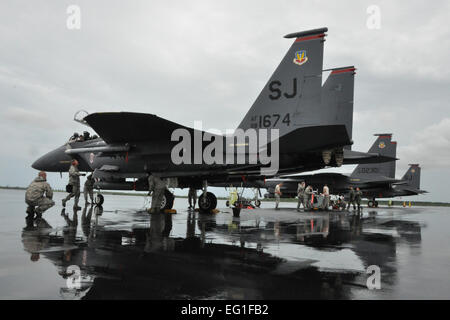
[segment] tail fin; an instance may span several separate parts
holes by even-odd
[[[353,113],[354,87],[354,80],[355,70],[354,66],[348,66],[346,67],[336,68],[325,70],[323,71],[332,71],[322,87],[322,91],[321,100],[322,110],[333,110],[329,113],[330,119],[330,124],[345,124],[349,138],[352,139]],[[346,146],[345,149],[351,149],[351,146]]]
[[[419,165],[420,164],[409,164],[410,167],[404,175],[401,180],[408,181],[407,186],[411,188],[419,190],[420,188],[420,177],[421,169]]]
[[[279,129],[280,137],[298,128],[323,124],[323,113],[319,111],[321,103],[321,93],[323,58],[323,44],[327,27],[285,35],[285,38],[296,38],[294,42],[240,124],[238,128],[245,130],[252,128],[272,128]]]
[[[350,176],[353,178],[367,178],[375,176],[379,176],[391,178],[395,179],[395,175],[396,161],[392,161],[388,162],[368,164],[361,164],[357,166]],[[381,155],[395,158],[396,156],[397,142],[391,141],[392,137],[392,134],[374,134],[378,137],[375,142],[369,150],[368,153],[378,153]]]

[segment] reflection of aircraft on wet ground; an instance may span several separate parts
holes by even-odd
[[[297,188],[299,182],[304,181],[315,189],[321,190],[324,184],[327,184],[332,194],[347,194],[350,186],[359,187],[363,193],[364,197],[370,199],[369,206],[378,206],[377,198],[390,198],[400,196],[417,195],[427,191],[420,190],[420,168],[418,164],[413,164],[400,180],[395,178],[395,174],[396,164],[394,160],[389,162],[370,164],[359,164],[349,176],[338,173],[322,173],[307,175],[298,175],[276,179],[269,179],[265,182],[268,189],[267,197],[273,197],[275,186],[283,181],[282,192],[282,196],[291,198],[296,196]],[[395,158],[397,143],[392,141],[391,142],[392,134],[377,134],[377,139],[368,152],[371,153],[378,152],[387,157]]]
[[[353,103],[347,99],[353,95],[353,67],[333,69],[324,87],[330,104],[323,105],[321,79],[323,63],[323,46],[326,28],[288,34],[285,38],[295,38],[294,42],[278,67],[238,127],[243,130],[256,129],[259,144],[254,150],[246,141],[242,143],[233,139],[231,145],[225,136],[207,133],[203,131],[186,127],[150,114],[128,113],[95,113],[87,115],[81,121],[94,129],[100,137],[84,141],[73,141],[43,156],[33,164],[33,168],[46,171],[61,172],[67,171],[72,157],[79,161],[81,171],[94,171],[97,188],[107,190],[148,190],[148,174],[172,179],[169,187],[195,187],[204,191],[198,201],[203,210],[215,209],[217,201],[215,195],[207,191],[207,184],[219,183],[255,179],[260,180],[271,173],[262,173],[261,169],[274,165],[262,161],[260,150],[271,150],[271,155],[277,154],[274,145],[279,144],[278,173],[300,172],[322,168],[327,165],[339,166],[345,163],[356,163],[369,160],[380,161],[378,155],[370,155],[344,150],[344,146],[351,145],[352,108],[346,108]],[[172,151],[179,146],[179,141],[172,141],[172,135],[176,129],[182,129],[189,134],[185,141],[189,147],[179,149],[177,155],[185,159],[185,163],[175,164],[172,160]],[[231,154],[233,164],[226,162],[207,163],[202,156],[208,150],[214,150],[214,156],[222,156],[228,160],[227,155]],[[269,144],[258,135],[266,129],[279,129],[279,140],[274,133]],[[166,189],[164,204],[167,209],[173,205],[173,194]],[[217,143],[225,144],[225,149],[216,148]],[[255,154],[257,163],[250,161]],[[351,86],[343,84],[351,82]],[[237,161],[242,156],[243,161]]]
[[[297,256],[298,262],[287,261],[281,252],[279,256],[265,252],[271,246],[278,247],[280,237],[297,248],[306,245],[324,253],[344,249],[340,244],[351,243],[354,251],[363,261],[365,265],[378,264],[385,274],[382,282],[389,282],[396,273],[389,265],[395,258],[396,238],[382,233],[377,233],[376,228],[401,230],[409,236],[408,241],[415,243],[420,240],[420,225],[414,222],[388,219],[379,224],[376,217],[362,219],[357,215],[323,213],[318,217],[299,217],[294,221],[277,221],[258,227],[249,221],[232,220],[242,226],[234,229],[227,224],[223,226],[212,220],[214,216],[194,213],[187,213],[186,220],[186,236],[170,237],[174,227],[173,216],[169,214],[152,214],[149,218],[150,225],[144,226],[135,225],[131,230],[118,230],[102,227],[101,223],[92,221],[90,236],[85,239],[78,237],[68,244],[62,235],[41,234],[38,228],[24,231],[22,236],[25,249],[33,255],[39,254],[57,265],[61,276],[71,279],[70,268],[77,265],[80,269],[81,286],[73,294],[87,299],[110,298],[203,298],[210,297],[234,299],[339,298],[351,298],[351,287],[365,285],[365,275],[348,270],[329,272],[310,265],[316,261]],[[68,288],[64,288],[63,296],[69,296]],[[68,228],[77,225],[71,219]],[[214,243],[218,238],[225,239],[222,243]],[[363,232],[366,227],[371,228],[369,233]],[[294,251],[287,255],[299,255]],[[250,243],[259,243],[256,248]],[[234,234],[239,240],[233,241]],[[228,233],[231,238],[223,238]],[[199,232],[195,231],[197,222]],[[88,219],[88,212],[83,219]]]

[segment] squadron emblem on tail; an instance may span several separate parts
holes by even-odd
[[[308,57],[306,55],[306,50],[300,50],[302,51],[298,51],[295,53],[295,57],[293,61],[293,62],[298,65],[302,65],[308,61]]]

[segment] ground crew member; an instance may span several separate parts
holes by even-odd
[[[340,195],[340,208],[341,210],[345,210],[347,206],[346,205],[345,199],[344,195]]]
[[[283,183],[279,183],[281,184],[276,185],[275,190],[275,194],[276,204],[275,209],[278,209],[279,204],[281,195],[282,194],[281,189],[281,185],[282,187]]]
[[[328,210],[330,199],[329,189],[327,185],[325,184],[323,188],[323,192],[322,193],[324,197],[323,202],[323,208],[324,210]]]
[[[312,186],[309,185],[305,190],[304,195],[304,202],[306,203],[306,207],[307,209],[311,209],[312,206],[311,203],[313,191]]]
[[[53,192],[50,186],[46,181],[46,172],[41,171],[31,184],[28,187],[25,194],[25,201],[28,206],[27,211],[27,220],[32,220],[34,217],[35,213],[38,220],[42,217],[42,213],[56,204],[52,199],[53,195]]]
[[[351,204],[353,205],[353,209],[356,210],[355,201],[355,191],[354,191],[352,186],[350,186],[349,197],[349,201],[348,203],[347,210],[349,210]]]
[[[362,192],[358,186],[356,189],[355,198],[355,200],[357,204],[358,208],[358,212],[361,208],[361,206]]]
[[[190,187],[189,190],[188,195],[189,209],[195,209],[195,207],[197,199],[197,191],[194,187]],[[193,201],[193,205],[192,203]]]
[[[70,167],[69,172],[69,183],[72,187],[72,191],[66,198],[62,200],[62,204],[64,208],[66,206],[66,202],[70,200],[73,197],[75,197],[74,202],[74,209],[81,210],[82,208],[78,206],[79,199],[80,197],[80,176],[84,176],[84,174],[80,173],[78,167],[79,164],[77,160],[73,160]]]
[[[298,198],[297,211],[300,211],[300,205],[302,204],[304,209],[306,208],[306,204],[304,200],[305,187],[305,183],[304,181],[298,184],[297,192]]]
[[[93,178],[92,174],[88,175],[84,185],[84,196],[86,205],[91,203],[88,200],[88,194],[92,203],[94,203],[94,195],[93,197],[94,191],[94,185],[95,181]]]
[[[149,185],[149,194],[152,194],[152,202],[150,212],[152,213],[161,211],[161,204],[166,188],[166,182],[165,180],[160,178],[153,175],[149,175],[148,181]]]

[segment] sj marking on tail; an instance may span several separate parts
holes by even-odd
[[[298,65],[302,65],[308,61],[308,57],[306,55],[306,50],[300,50],[295,53],[295,57],[293,61],[294,63]]]

